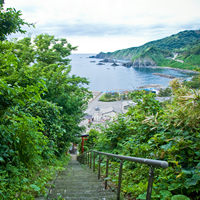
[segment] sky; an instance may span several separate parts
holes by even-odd
[[[5,3],[4,8],[13,7],[17,10],[21,10],[22,14],[21,18],[30,23],[35,23],[35,28],[24,27],[28,34],[24,35],[17,34],[10,36],[13,37],[22,38],[31,33],[33,37],[40,34],[48,33],[49,35],[53,35],[57,38],[66,38],[69,43],[73,46],[78,46],[78,50],[71,53],[87,53],[112,52],[116,50],[139,46],[151,41],[163,38],[185,30],[196,30],[200,29],[200,0],[36,0],[32,1],[24,0],[4,0]]]

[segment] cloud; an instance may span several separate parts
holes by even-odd
[[[198,23],[195,21],[197,20],[178,24],[168,23],[169,24],[163,23],[156,23],[148,25],[149,24],[143,25],[136,25],[118,24],[96,23],[97,24],[91,23],[73,23],[75,24],[62,22],[57,23],[51,22],[41,26],[36,24],[36,27],[34,31],[36,33],[46,33],[50,32],[54,33],[57,37],[73,37],[77,36],[88,37],[100,37],[121,36],[137,36],[146,35],[146,33],[150,34],[151,33],[155,33],[168,32],[168,30],[172,30],[176,32],[179,31],[188,29],[192,29],[200,27],[200,19]]]
[[[184,30],[195,30],[199,29],[200,25],[200,19],[199,22],[193,21],[178,24],[172,23],[167,24],[165,23],[158,23],[142,25],[133,25],[119,24],[97,23],[98,24],[92,23],[86,23],[78,22],[74,24],[60,21],[61,22],[56,23],[53,20],[50,24],[49,22],[45,24],[40,23],[40,21],[36,24],[36,28],[31,28],[25,27],[27,33],[31,33],[33,38],[36,35],[47,33],[50,35],[55,35],[56,38],[65,38],[71,40],[73,37],[73,44],[83,47],[84,44],[86,49],[89,43],[95,43],[95,47],[99,45],[99,52],[102,47],[100,44],[102,40],[106,41],[103,47],[109,50],[101,50],[104,51],[111,51],[115,46],[115,50],[128,47],[138,46],[150,41],[160,39],[177,33]],[[23,38],[26,35],[15,34],[13,37]],[[82,42],[80,38],[87,41],[88,42]],[[113,47],[106,48],[106,44]],[[110,44],[112,40],[114,44]],[[106,40],[103,38],[109,38]],[[90,49],[94,48],[93,46]],[[94,51],[98,52],[97,50]],[[91,39],[94,38],[94,40]]]
[[[14,0],[6,0],[7,7],[14,7],[18,10],[21,10],[23,15],[22,18],[31,23],[36,23],[36,29],[25,27],[28,33],[32,33],[33,38],[37,34],[47,33],[56,37],[61,37],[68,38],[74,42],[78,41],[77,45],[80,44],[80,48],[88,49],[88,47],[93,48],[92,45],[96,40],[95,48],[102,48],[102,43],[104,44],[104,48],[111,49],[116,48],[115,50],[122,48],[140,45],[152,40],[160,39],[184,30],[195,30],[200,29],[200,11],[199,13],[200,4],[200,0],[161,0],[139,0],[103,0],[99,1],[95,0],[62,0],[52,1],[54,0],[44,1],[38,0],[32,1],[22,0],[18,1]],[[15,34],[15,37],[24,37],[24,35]]]

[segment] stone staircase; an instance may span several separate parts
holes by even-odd
[[[109,189],[104,190],[104,184],[98,180],[97,176],[93,173],[91,169],[86,166],[84,166],[80,165],[78,161],[74,160],[71,160],[65,170],[59,174],[59,175],[54,183],[55,187],[51,188],[48,195],[47,199],[52,200],[54,199],[59,200],[63,199],[72,200],[115,200],[117,199],[117,195]]]

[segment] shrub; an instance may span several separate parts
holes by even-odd
[[[194,76],[191,81],[186,81],[185,80],[184,85],[192,89],[196,89],[200,88],[200,76]]]
[[[172,90],[169,88],[164,88],[166,89],[161,88],[158,95],[160,97],[165,97],[173,95],[172,94]]]

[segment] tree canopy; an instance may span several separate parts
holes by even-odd
[[[23,24],[24,25],[30,26],[32,25],[33,27],[33,24],[28,23],[21,19],[21,15],[22,15],[21,11],[16,11],[16,9],[14,8],[7,8],[6,11],[3,7],[3,1],[0,1],[0,28],[0,40],[2,41],[6,39],[8,35],[19,32],[21,33],[25,33],[26,31],[22,29]]]

